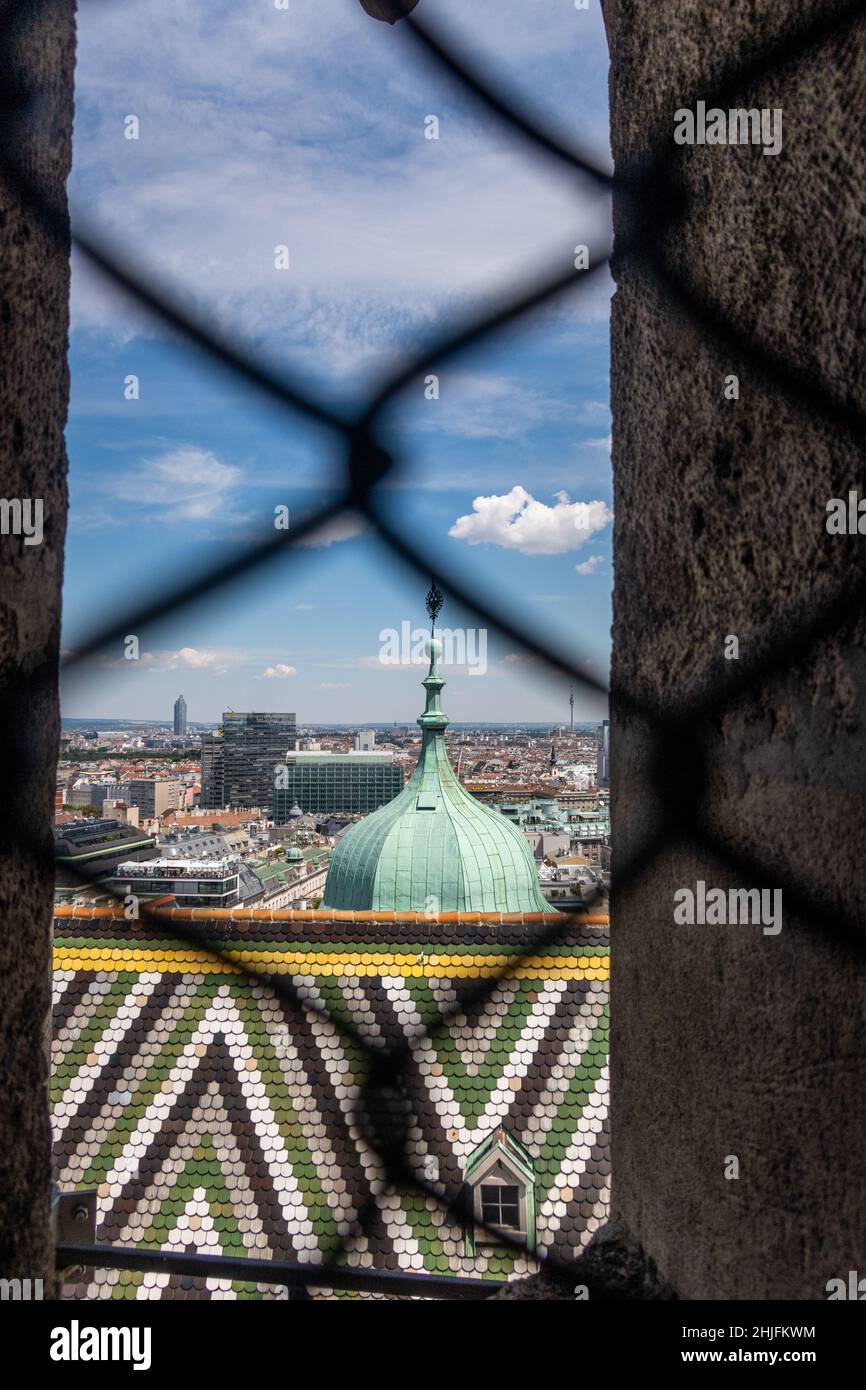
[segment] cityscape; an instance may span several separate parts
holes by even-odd
[[[58,864],[56,902],[96,906],[131,894],[148,903],[185,907],[314,908],[321,904],[331,856],[348,829],[401,794],[418,760],[423,734],[408,724],[363,728],[298,724],[295,713],[225,711],[219,726],[196,725],[181,693],[174,704],[171,720],[118,728],[75,720],[62,731],[55,792],[55,841]],[[451,726],[445,736],[447,756],[463,789],[518,828],[532,853],[542,894],[551,908],[566,911],[606,902],[610,871],[609,724],[575,726],[572,720],[555,726]]]

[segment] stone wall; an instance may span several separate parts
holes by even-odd
[[[864,988],[866,876],[862,828],[866,780],[864,619],[834,613],[832,596],[862,570],[864,537],[827,535],[826,502],[864,484],[862,440],[846,410],[864,406],[866,169],[862,112],[866,88],[866,28],[847,26],[789,66],[756,80],[726,105],[783,109],[783,150],[773,157],[751,146],[674,147],[674,110],[712,93],[730,63],[741,63],[784,32],[850,7],[810,0],[607,0],[614,157],[621,174],[646,157],[650,133],[663,131],[689,209],[665,241],[675,272],[751,345],[778,353],[802,375],[793,399],[736,349],[689,325],[627,250],[645,212],[663,207],[659,181],[614,199],[618,249],[612,329],[613,458],[615,491],[612,753],[615,848],[612,902],[612,1155],[614,1219],[632,1232],[681,1298],[826,1298],[826,1280],[866,1266],[862,1137],[866,1131]],[[675,925],[674,892],[702,880],[711,887],[783,887],[783,927],[775,936],[756,926]],[[635,880],[623,883],[621,871],[660,826],[663,793],[681,807],[691,793],[705,796],[704,827],[737,854],[760,861],[755,871],[696,848],[691,835],[701,818],[689,812],[663,834],[663,852]],[[823,604],[809,643],[791,649],[782,668],[760,667],[769,650]],[[633,697],[678,717],[658,758]],[[732,697],[690,729],[685,722],[689,701]],[[819,408],[823,387],[841,402],[834,419]],[[724,660],[725,638],[737,636],[740,660]],[[725,399],[725,377],[739,377],[739,399]],[[734,684],[754,677],[739,697]]]
[[[51,875],[21,851],[15,837],[23,836],[50,852],[59,719],[57,684],[62,564],[67,499],[64,433],[68,396],[67,342],[69,279],[68,246],[54,242],[0,174],[0,495],[5,499],[42,500],[43,542],[26,545],[23,534],[0,535],[0,724],[2,728],[0,844],[0,1275],[49,1279],[54,1262],[49,1227],[50,1172],[47,1043],[50,997]],[[49,4],[18,5],[0,4],[0,80],[4,94],[2,134],[28,174],[64,205],[71,144],[74,11],[72,0],[54,0]],[[41,99],[28,107],[26,117],[11,124],[6,103],[20,84],[37,87]]]

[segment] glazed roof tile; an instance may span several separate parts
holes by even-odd
[[[436,1160],[436,1190],[456,1198],[470,1154],[501,1124],[527,1150],[535,1167],[538,1249],[573,1255],[605,1218],[609,1177],[607,1122],[607,928],[564,919],[555,947],[539,949],[537,924],[478,922],[475,942],[457,939],[462,923],[436,924],[436,951],[426,948],[422,923],[329,922],[300,938],[285,924],[260,922],[202,922],[195,942],[173,943],[165,924],[140,926],[65,914],[56,918],[55,1029],[52,1092],[56,1171],[61,1188],[98,1188],[99,1241],[317,1263],[342,1242],[344,1262],[365,1267],[509,1277],[534,1269],[533,1259],[486,1247],[466,1257],[462,1229],[430,1195],[392,1191],[362,1123],[371,1049],[409,1046],[406,1074],[407,1151],[421,1176],[426,1161]],[[102,1297],[284,1297],[273,1287],[102,1271],[68,1293]]]

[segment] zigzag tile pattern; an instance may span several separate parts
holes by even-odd
[[[52,1095],[56,1175],[62,1189],[98,1188],[98,1241],[145,1247],[443,1274],[514,1278],[535,1269],[533,1258],[489,1247],[467,1257],[462,1226],[445,1205],[460,1198],[466,1159],[501,1124],[525,1146],[535,1162],[538,1250],[572,1257],[606,1218],[609,1186],[607,1095],[608,940],[605,928],[571,926],[557,944],[535,954],[532,929],[514,922],[468,929],[458,922],[424,923],[425,945],[418,927],[333,922],[302,939],[278,924],[215,924],[191,944],[180,944],[159,926],[137,927],[115,920],[61,920],[55,923],[55,996]],[[370,1057],[405,1049],[400,1109],[411,1166],[441,1196],[392,1188],[371,1137]],[[85,1281],[65,1287],[69,1298],[282,1298],[277,1286],[97,1270]]]

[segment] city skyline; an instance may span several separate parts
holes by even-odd
[[[74,729],[90,724],[106,726],[102,732],[121,731],[127,728],[170,728],[172,720],[148,719],[131,719],[120,715],[115,718],[94,715],[90,716],[64,716],[61,722],[65,728]],[[384,721],[303,721],[297,724],[298,730],[362,730],[366,728],[387,730],[396,727],[407,728],[416,723],[415,719],[395,720]],[[550,729],[552,721],[512,719],[512,720],[450,721],[448,733],[456,729],[493,728],[525,728]],[[597,728],[601,721],[596,719],[575,721],[574,733]],[[216,727],[219,720],[205,721],[189,720],[189,727],[210,729]],[[567,729],[567,720],[553,721],[553,726]],[[269,713],[289,713],[286,711],[265,711]]]

